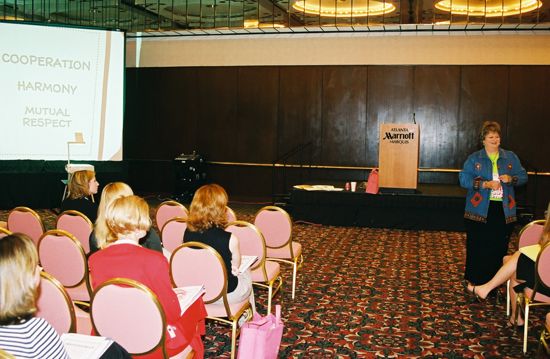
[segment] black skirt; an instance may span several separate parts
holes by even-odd
[[[514,291],[519,292],[523,291],[525,287],[533,289],[535,284],[536,276],[536,263],[527,256],[522,253],[518,259],[516,270],[516,278],[519,280],[524,282],[519,284],[514,287]],[[539,285],[537,292],[550,297],[550,290],[542,285]]]

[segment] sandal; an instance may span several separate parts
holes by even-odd
[[[469,281],[464,281],[463,284],[465,290],[468,294],[472,296],[480,303],[484,303],[487,299],[488,298],[482,298],[477,294],[475,290],[476,286],[468,282]],[[469,289],[469,285],[472,285],[472,290]]]

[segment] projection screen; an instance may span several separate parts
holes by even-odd
[[[124,63],[125,37],[124,32],[65,27],[6,23],[0,23],[0,96],[2,103],[0,115],[1,121],[0,160],[30,159],[39,160],[67,160],[67,142],[75,140],[75,134],[82,134],[85,144],[71,145],[70,150],[71,160],[122,161],[122,144],[124,89]]]

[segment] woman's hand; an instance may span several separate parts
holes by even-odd
[[[499,177],[500,181],[502,181],[504,183],[510,183],[512,181],[512,177],[509,175],[505,174],[500,176]]]
[[[494,181],[487,181],[483,182],[483,188],[494,190],[499,190],[502,186],[501,187],[501,182],[497,180],[492,180]]]

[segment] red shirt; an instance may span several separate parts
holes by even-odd
[[[167,324],[179,328],[180,334],[173,339],[167,332],[166,337],[167,352],[171,356],[177,354],[190,343],[197,354],[195,357],[203,358],[203,349],[200,334],[197,330],[197,324],[204,323],[206,312],[202,299],[193,304],[181,317],[179,303],[176,293],[173,291],[169,274],[169,264],[167,260],[161,253],[132,244],[114,244],[95,253],[88,260],[93,289],[105,281],[118,277],[132,279],[144,284],[156,294],[165,313]],[[151,358],[159,358],[163,356],[160,352],[155,355],[147,356]],[[182,341],[182,334],[185,339]]]

